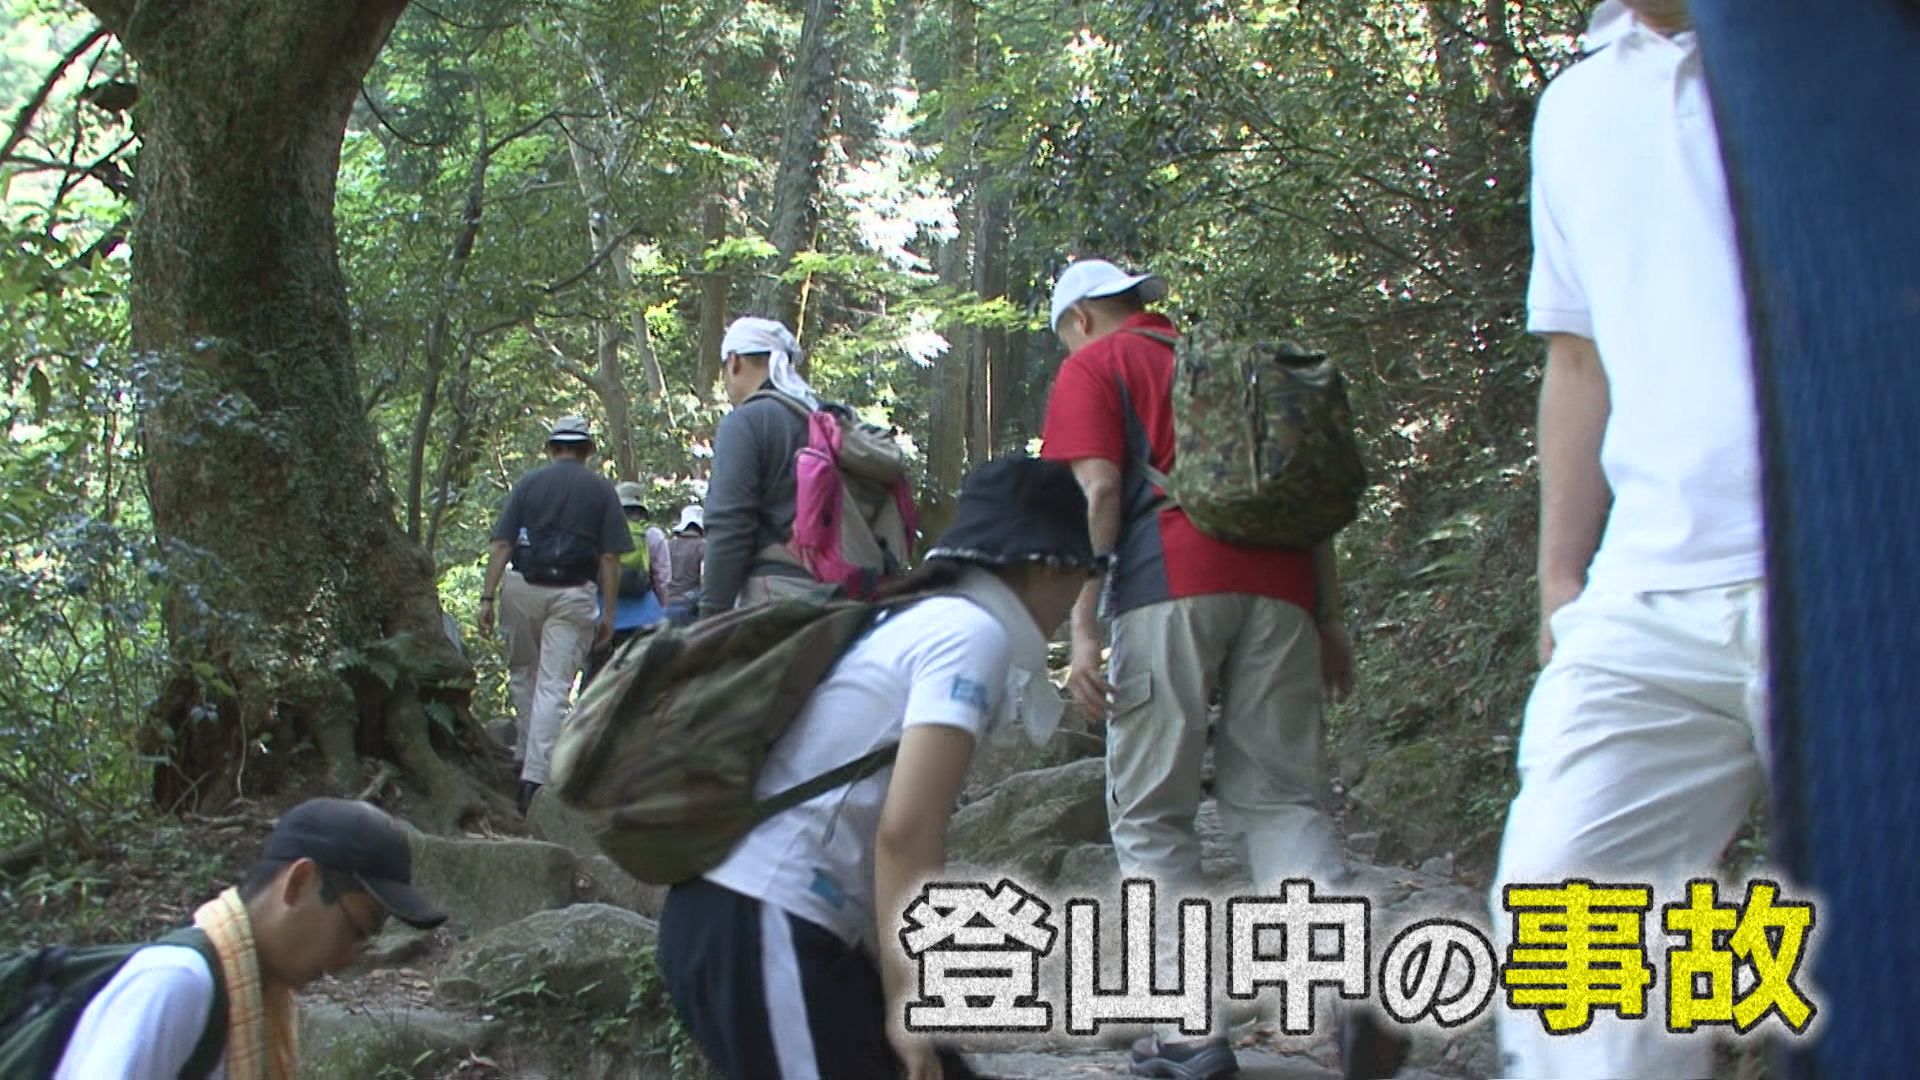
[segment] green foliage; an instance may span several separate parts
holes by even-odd
[[[1307,339],[1342,363],[1376,482],[1364,519],[1343,539],[1364,686],[1337,719],[1341,743],[1382,751],[1418,746],[1460,845],[1484,848],[1511,783],[1511,738],[1532,669],[1532,406],[1538,364],[1519,323],[1526,256],[1526,130],[1534,96],[1570,54],[1587,3],[1469,4],[1461,0],[1139,0],[1123,5],[843,5],[836,32],[842,50],[811,243],[781,273],[801,294],[801,334],[817,389],[902,428],[926,471],[1030,442],[1061,350],[1042,323],[1050,281],[1070,256],[1098,253],[1151,266],[1171,280],[1176,317],[1230,320]],[[511,482],[538,461],[546,423],[560,413],[629,416],[632,470],[669,507],[700,496],[717,418],[710,317],[746,315],[777,254],[766,240],[800,5],[643,0],[591,6],[478,0],[454,8],[410,6],[364,85],[340,151],[336,214],[364,410],[376,430],[403,525],[421,539],[476,670],[474,713],[500,713],[507,694],[499,643],[471,634],[490,524]],[[49,165],[3,164],[0,387],[11,453],[0,457],[0,707],[0,841],[114,811],[137,799],[146,762],[140,719],[165,667],[160,588],[196,557],[151,535],[136,428],[146,365],[128,353],[124,231],[131,207],[114,191],[127,118],[82,102],[84,87],[139,72],[104,42],[61,78],[18,152]],[[10,116],[91,21],[53,2],[8,0],[0,115]],[[394,686],[416,671],[404,641],[308,660]],[[242,395],[206,397],[236,427],[254,423]]]

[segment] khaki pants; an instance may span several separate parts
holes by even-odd
[[[508,644],[511,695],[516,715],[514,747],[516,760],[523,762],[521,779],[546,784],[550,755],[565,717],[572,687],[592,643],[598,606],[596,587],[591,584],[562,588],[529,585],[517,572],[508,571],[500,589],[500,625]]]
[[[1223,824],[1243,841],[1255,886],[1273,896],[1284,879],[1308,877],[1324,892],[1346,877],[1344,856],[1320,802],[1325,786],[1321,749],[1323,702],[1318,631],[1310,616],[1296,605],[1252,595],[1216,594],[1165,601],[1125,613],[1115,620],[1111,664],[1114,704],[1107,745],[1109,820],[1122,875],[1157,881],[1156,966],[1168,975],[1177,969],[1178,920],[1173,905],[1181,896],[1203,893],[1200,843],[1194,831],[1213,693],[1223,689],[1222,714],[1214,739],[1214,790]],[[1216,1034],[1224,1029],[1225,1010],[1215,1009]]]
[[[1503,884],[1559,884],[1568,879],[1653,886],[1652,905],[1644,941],[1653,971],[1644,1019],[1624,1020],[1610,1011],[1597,1011],[1590,1027],[1578,1034],[1549,1035],[1537,1010],[1508,1010],[1498,989],[1493,1000],[1506,1077],[1700,1077],[1712,1075],[1712,1034],[1668,1034],[1663,950],[1677,943],[1660,924],[1660,905],[1682,901],[1687,879],[1716,876],[1720,856],[1764,788],[1767,708],[1763,584],[1752,584],[1678,592],[1580,597],[1552,616],[1555,650],[1528,702],[1518,754],[1521,789],[1511,805],[1490,900],[1499,955],[1505,957],[1514,919],[1503,907]]]
[[[812,591],[821,588],[821,583],[809,577],[776,573],[759,573],[748,576],[743,582],[736,601],[736,608],[745,608]]]

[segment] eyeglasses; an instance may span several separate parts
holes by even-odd
[[[378,928],[363,926],[353,915],[350,908],[344,901],[344,897],[334,903],[339,910],[341,915],[352,931],[356,942],[363,945],[371,940]]]
[[[370,927],[362,925],[353,915],[346,901],[347,897],[356,893],[368,893],[357,879],[343,872],[323,867],[321,893],[322,899],[338,909],[342,918],[348,925],[353,933],[356,943],[364,945],[382,928],[378,922]]]

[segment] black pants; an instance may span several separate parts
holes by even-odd
[[[658,951],[671,1000],[712,1064],[731,1080],[895,1080],[901,1073],[887,1038],[884,993],[880,973],[871,959],[819,926],[701,878],[671,889],[660,918]],[[947,1080],[973,1080],[976,1076],[956,1052],[941,1051],[942,1067]]]

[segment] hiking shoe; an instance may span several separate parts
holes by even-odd
[[[1408,1056],[1411,1040],[1403,1033],[1391,1029],[1366,1010],[1357,1008],[1343,1012],[1340,1018],[1338,1038],[1343,1069],[1342,1080],[1387,1080],[1396,1075]]]
[[[1133,1043],[1130,1053],[1130,1070],[1134,1075],[1169,1078],[1173,1080],[1204,1080],[1231,1075],[1238,1072],[1238,1063],[1229,1041],[1225,1037],[1175,1042],[1163,1041],[1156,1036],[1147,1036]]]
[[[516,807],[523,818],[528,814],[532,800],[543,785],[529,781],[521,781],[516,797]]]

